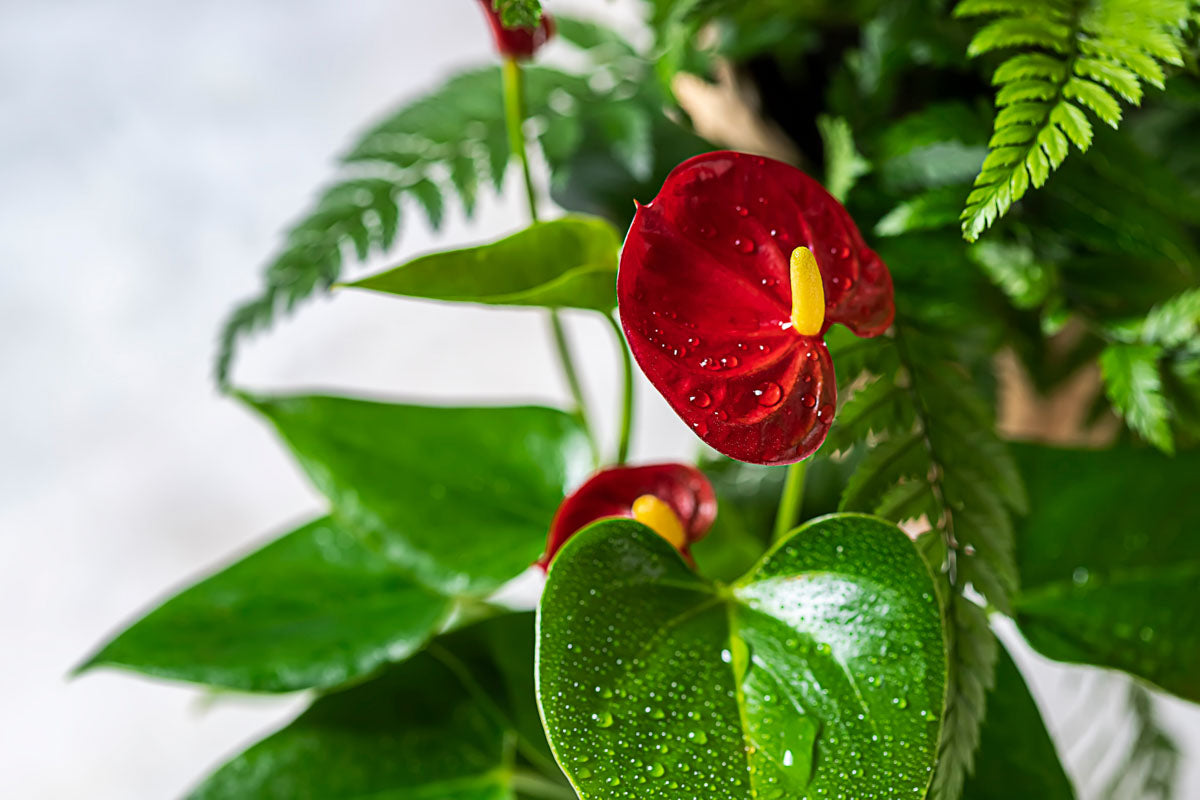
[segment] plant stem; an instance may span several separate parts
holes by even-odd
[[[528,153],[523,128],[525,117],[523,85],[523,77],[520,64],[515,58],[507,57],[503,59],[502,70],[503,97],[507,130],[511,148],[521,165],[530,218],[532,222],[538,222],[537,199],[531,175]]]
[[[802,507],[807,463],[802,461],[789,465],[777,512],[774,528],[773,541],[778,542],[793,528],[798,520]]]
[[[531,173],[527,146],[524,133],[525,110],[524,105],[523,76],[519,62],[511,57],[505,57],[502,63],[502,81],[506,126],[512,152],[520,162],[531,223],[538,223],[537,197]],[[594,461],[599,464],[599,452],[591,426],[586,403],[578,377],[564,326],[558,309],[552,307],[548,313],[558,360],[575,404],[575,415],[584,429],[590,444]]]
[[[619,466],[627,461],[630,444],[634,411],[634,375],[632,358],[620,326],[615,318],[610,314],[605,315],[613,331],[623,362],[623,401],[617,451],[616,462]]]
[[[546,800],[577,800],[574,792],[569,786],[552,780],[540,774],[526,770],[517,770],[510,775],[510,785],[514,790],[531,797],[546,798]]]
[[[583,428],[591,449],[594,462],[598,465],[600,461],[599,450],[590,422],[581,384],[572,359],[562,320],[557,311],[552,309],[549,317],[554,341],[562,370],[575,404],[574,414]]]

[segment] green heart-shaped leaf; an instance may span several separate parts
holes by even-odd
[[[1017,525],[1018,553],[1022,590],[1014,602],[1019,626],[1031,645],[1053,659],[1111,667],[1131,672],[1187,699],[1200,701],[1200,573],[1200,503],[1195,502],[1196,478],[1200,473],[1200,452],[1187,452],[1171,457],[1144,448],[1120,447],[1105,451],[1070,450],[1027,445],[1013,449],[1030,492],[1030,514]]]
[[[552,748],[582,798],[742,798],[921,797],[929,782],[936,754],[946,687],[946,657],[941,616],[932,577],[912,542],[892,524],[863,515],[835,515],[806,524],[769,553],[755,569],[731,586],[709,583],[691,571],[673,548],[646,527],[629,520],[604,520],[575,535],[555,558],[539,609],[538,695]]]
[[[567,490],[584,479],[591,467],[586,437],[574,418],[560,411],[538,407],[445,408],[382,403],[335,397],[293,396],[245,398],[274,424],[316,486],[331,500],[334,517],[367,536],[378,549],[421,581],[448,594],[485,594],[525,570],[541,554],[547,529]]]
[[[570,216],[553,221],[537,223],[522,231],[490,244],[426,255],[348,286],[416,298],[498,305],[581,308],[609,312],[615,305],[615,286],[618,255],[621,244],[620,235],[611,224],[597,218]]]
[[[387,560],[367,549],[358,538],[327,518],[311,522],[177,594],[117,636],[79,669],[114,665],[158,677],[246,691],[275,692],[336,686],[373,671],[382,664],[402,659],[424,644],[450,612],[451,600],[422,586]]]

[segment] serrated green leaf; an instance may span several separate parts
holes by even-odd
[[[929,793],[930,800],[954,800],[963,796],[962,790],[966,779],[974,770],[975,755],[979,747],[987,705],[987,696],[995,681],[995,668],[999,648],[982,609],[960,595],[954,594],[946,613],[949,623],[949,673],[946,710],[939,746],[939,756]]]
[[[915,231],[934,230],[954,225],[958,220],[964,192],[960,187],[943,187],[921,193],[899,204],[880,219],[875,228],[875,233],[880,236],[896,236]]]
[[[334,518],[366,538],[368,544],[430,586],[450,594],[486,594],[526,569],[540,554],[551,519],[566,493],[584,478],[591,468],[586,439],[574,417],[556,410],[531,406],[478,408],[417,406],[318,396],[246,397],[277,429],[317,488],[331,500]]]
[[[175,595],[108,642],[79,669],[84,670],[102,666],[126,668],[152,676],[251,692],[280,692],[333,687],[369,674],[382,664],[402,660],[424,644],[450,612],[451,600],[420,585],[402,571],[364,546],[357,537],[326,517],[309,523]]]
[[[974,243],[968,250],[968,255],[984,272],[992,282],[1006,294],[1017,308],[1028,309],[1038,307],[1046,300],[1053,285],[1053,273],[1050,267],[1038,262],[1031,247],[1010,242],[991,241]]]
[[[1077,77],[1073,77],[1066,82],[1062,89],[1064,96],[1075,101],[1088,108],[1102,120],[1115,129],[1119,124],[1121,117],[1121,109],[1119,103],[1099,84]]]
[[[894,526],[871,517],[835,515],[802,526],[735,585],[724,590],[697,577],[663,539],[633,520],[601,521],[573,537],[554,560],[539,608],[538,693],[552,749],[583,799],[626,797],[630,780],[639,798],[751,798],[771,795],[814,798],[848,792],[921,795],[928,783],[938,739],[938,720],[944,699],[944,644],[933,580],[912,542]],[[853,596],[853,617],[830,596]],[[628,757],[614,760],[604,753],[624,747]],[[703,706],[703,719],[685,711]],[[630,772],[631,762],[645,772]]]
[[[817,117],[817,126],[824,146],[825,180],[825,188],[836,198],[843,201],[860,177],[870,172],[872,165],[857,151],[853,138],[853,133],[849,124],[844,118],[822,115]]]
[[[889,488],[902,479],[921,476],[927,457],[923,452],[925,438],[918,432],[912,432],[890,438],[870,449],[846,487],[839,509],[843,511],[870,511],[875,509]]]
[[[1091,124],[1079,106],[1084,106],[1114,129],[1121,121],[1122,108],[1110,89],[1134,104],[1141,103],[1143,81],[1161,88],[1164,76],[1160,63],[1180,63],[1181,34],[1189,14],[1185,0],[1139,2],[1128,0],[1091,0],[1075,5],[1027,0],[963,0],[956,6],[956,16],[998,15],[973,38],[968,52],[972,57],[995,49],[1016,48],[1035,52],[1021,52],[1008,59],[994,72],[993,83],[999,86],[991,154],[981,170],[961,216],[963,237],[973,242],[1033,186],[1040,189],[1067,155],[1062,136],[1086,152],[1094,138]],[[1034,139],[1038,143],[1021,154],[1005,150],[1026,145]]]
[[[518,233],[486,245],[427,255],[353,283],[351,287],[416,298],[497,305],[582,308],[608,312],[615,308],[615,285],[620,236],[610,224],[597,218],[572,216],[536,224]]]
[[[1163,394],[1158,362],[1163,352],[1161,346],[1150,344],[1112,344],[1101,353],[1100,364],[1107,394],[1115,409],[1133,430],[1160,449],[1168,453],[1173,451],[1173,438],[1169,424],[1169,414]]]

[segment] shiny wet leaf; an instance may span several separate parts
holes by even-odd
[[[797,530],[741,580],[729,586],[711,583],[693,573],[671,547],[647,528],[629,520],[602,521],[574,536],[553,564],[539,610],[538,693],[552,748],[583,798],[719,798],[920,797],[929,782],[936,753],[944,700],[946,665],[941,616],[931,575],[910,540],[892,524],[858,514],[821,518]]]

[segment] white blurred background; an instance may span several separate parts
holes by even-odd
[[[458,68],[488,62],[492,49],[475,0],[391,0],[171,3],[144,0],[7,2],[0,6],[0,516],[0,798],[176,798],[218,762],[284,721],[303,704],[296,698],[211,697],[195,690],[105,671],[68,681],[67,672],[101,639],[157,597],[320,507],[320,501],[261,423],[215,392],[210,375],[217,327],[234,302],[253,294],[279,232],[304,206],[354,132],[401,100],[415,97]],[[305,307],[295,320],[245,350],[235,378],[248,387],[326,388],[448,400],[472,398],[566,402],[539,315],[431,305],[349,292]],[[614,425],[616,360],[607,332],[594,320],[570,317],[606,442]],[[635,456],[660,458],[693,453],[694,440],[660,400],[642,384]],[[525,211],[513,181],[502,198],[486,197],[469,226],[455,210],[437,244],[484,239],[520,226]],[[1025,654],[1053,727],[1071,726],[1079,678]],[[1168,721],[1189,748],[1179,799],[1200,797],[1200,711],[1174,700],[1164,705]],[[549,7],[598,17],[638,36],[638,0],[550,0]],[[404,256],[433,248],[436,240],[411,214],[397,253]],[[1083,740],[1067,750],[1074,771],[1086,776],[1092,745]],[[1088,736],[1102,743],[1113,731],[1101,723]]]

